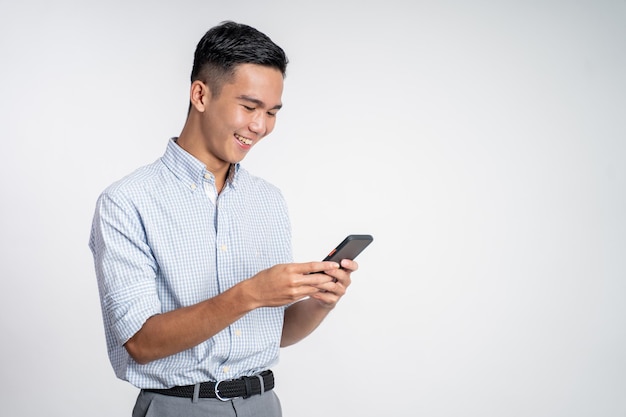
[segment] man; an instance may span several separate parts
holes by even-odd
[[[270,367],[278,361],[279,348],[296,343],[312,332],[345,293],[358,263],[352,261],[292,263],[290,225],[286,205],[279,190],[262,179],[252,176],[240,164],[249,151],[274,128],[281,101],[287,59],[283,50],[255,28],[231,22],[225,22],[209,30],[197,45],[192,72],[188,118],[178,138],[170,139],[163,157],[108,187],[98,199],[90,239],[98,282],[109,357],[117,376],[141,388],[132,416],[145,416],[149,407],[151,416],[244,416],[281,416],[280,403],[273,390],[274,380]]]

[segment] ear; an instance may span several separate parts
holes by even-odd
[[[199,112],[204,112],[206,109],[211,96],[210,91],[207,85],[201,81],[196,80],[191,84],[190,91],[190,100],[191,106]]]

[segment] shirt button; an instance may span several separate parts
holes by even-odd
[[[226,374],[228,374],[230,370],[230,367],[229,366],[225,366],[223,369],[223,372]]]
[[[209,173],[205,173],[204,176],[204,178],[208,180],[211,179],[211,175]]]
[[[235,329],[235,335],[237,336],[241,336],[242,333],[241,330],[237,329],[236,331]]]
[[[197,188],[196,184],[191,184],[190,188],[193,190],[195,190]]]
[[[227,246],[223,244],[223,245],[220,246],[220,250],[223,252],[227,251]]]

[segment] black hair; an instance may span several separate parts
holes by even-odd
[[[250,26],[229,21],[225,21],[219,25],[209,29],[199,42],[195,50],[193,67],[191,75],[191,82],[198,80],[207,84],[212,94],[219,95],[222,87],[234,74],[237,65],[249,63],[267,66],[278,69],[285,78],[288,60],[284,51],[267,36],[256,29]]]

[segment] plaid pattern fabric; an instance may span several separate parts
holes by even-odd
[[[97,200],[89,244],[93,254],[100,296],[109,358],[117,376],[140,388],[165,388],[211,380],[216,381],[254,374],[270,367],[278,358],[284,308],[261,308],[251,312],[210,339],[192,349],[140,366],[130,358],[123,345],[153,315],[194,304],[221,293],[241,281],[274,264],[292,262],[290,225],[285,201],[277,188],[237,165],[229,183],[217,198],[213,176],[202,163],[181,148],[171,138],[163,157],[109,186]]]

